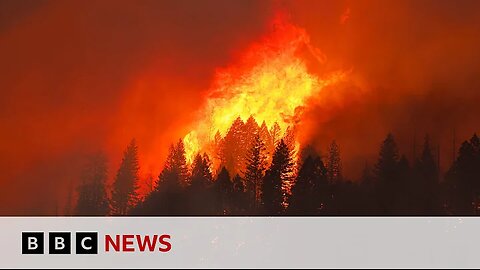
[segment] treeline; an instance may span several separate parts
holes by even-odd
[[[123,159],[115,177],[113,185],[111,188],[111,196],[107,196],[107,189],[106,185],[107,179],[107,160],[103,154],[98,154],[90,159],[83,172],[81,184],[78,188],[78,199],[73,214],[83,216],[127,215],[131,211],[133,207],[139,203],[138,187],[139,177],[139,171],[138,148],[134,139],[132,140],[124,152]],[[71,213],[70,209],[66,209],[67,214]]]
[[[107,196],[105,159],[101,157],[94,159],[86,172],[83,183],[78,190],[79,194],[75,214],[80,215],[276,215],[476,215],[480,202],[480,143],[477,134],[461,145],[456,160],[446,174],[444,181],[440,181],[440,173],[429,139],[425,138],[421,155],[410,163],[405,156],[401,156],[393,135],[389,134],[381,144],[378,158],[373,166],[366,165],[361,180],[349,181],[342,176],[340,149],[336,142],[331,143],[326,156],[320,156],[312,147],[306,146],[296,153],[292,129],[282,135],[278,124],[268,131],[264,122],[260,127],[251,117],[245,124],[239,117],[224,137],[217,134],[215,141],[215,154],[213,158],[220,166],[215,174],[210,157],[205,154],[198,154],[188,166],[182,139],[171,146],[165,165],[151,191],[146,197],[140,199],[137,192],[139,179],[138,148],[133,140],[127,148],[111,189],[111,196]]]

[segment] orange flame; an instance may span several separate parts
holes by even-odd
[[[217,131],[224,136],[235,119],[239,116],[244,122],[252,115],[260,125],[264,121],[269,129],[277,122],[284,133],[288,126],[292,125],[292,119],[296,119],[299,109],[305,105],[307,99],[317,94],[325,87],[335,83],[343,78],[344,72],[335,72],[322,78],[308,72],[306,64],[297,54],[300,49],[305,48],[318,62],[324,62],[324,57],[319,50],[311,45],[309,37],[305,30],[293,25],[278,17],[274,22],[272,32],[263,38],[261,42],[253,44],[246,52],[239,63],[233,66],[217,71],[213,86],[210,92],[210,96],[204,109],[200,114],[200,118],[195,124],[192,130],[183,138],[187,159],[190,163],[198,152],[211,152],[209,146],[212,142]]]

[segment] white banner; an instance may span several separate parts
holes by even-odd
[[[222,268],[254,267],[263,268],[324,268],[384,268],[423,268],[427,267],[456,268],[480,268],[480,218],[448,218],[398,217],[394,218],[372,217],[163,217],[127,217],[123,218],[101,217],[1,217],[0,221],[1,251],[0,267],[5,268],[175,268],[183,267]]]

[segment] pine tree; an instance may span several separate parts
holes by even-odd
[[[265,152],[266,148],[264,143],[261,139],[259,134],[256,134],[247,155],[246,160],[246,167],[245,178],[247,190],[251,196],[250,195],[253,209],[257,210],[261,194],[261,182],[263,178],[266,167],[266,163],[267,157]]]
[[[217,164],[225,164],[226,162],[225,158],[224,153],[225,142],[218,129],[214,137],[213,148],[214,146],[213,155],[213,159],[216,160],[217,160]]]
[[[284,135],[283,139],[285,143],[292,152],[294,150],[296,146],[295,129],[289,126],[286,130],[285,133],[285,137]]]
[[[313,146],[309,144],[303,147],[302,148],[300,152],[300,159],[301,163],[304,163],[307,158],[310,157],[314,158],[319,157],[320,157],[320,155]]]
[[[176,145],[171,145],[170,147],[168,156],[163,169],[159,176],[159,181],[158,179],[156,190],[158,190],[162,188],[175,190],[176,189],[187,186],[188,180],[188,169],[186,161],[184,145],[182,140],[180,139]]]
[[[134,209],[130,213],[134,215],[186,215],[190,213],[188,195],[187,191],[189,186],[190,178],[186,161],[184,144],[181,138],[178,142],[170,146],[168,155],[163,168],[158,178],[154,191],[152,192]]]
[[[397,165],[397,174],[391,184],[390,190],[392,199],[392,203],[391,210],[393,214],[402,214],[400,215],[412,214],[412,207],[408,205],[411,200],[409,197],[412,197],[413,193],[409,190],[411,185],[409,182],[413,178],[412,174],[412,170],[409,162],[405,155],[402,155]]]
[[[376,179],[378,186],[377,185],[378,206],[381,214],[391,214],[397,198],[396,197],[399,179],[399,155],[396,143],[392,134],[388,134],[381,147],[378,160],[376,166]]]
[[[318,214],[324,206],[328,197],[327,186],[328,188],[327,172],[319,156],[313,157],[309,154],[304,161],[299,171],[296,182],[292,189],[292,194],[289,206],[289,213],[297,215],[311,215]]]
[[[360,192],[362,192],[363,199],[362,199],[364,210],[363,214],[375,214],[378,207],[378,203],[376,200],[375,192],[376,182],[375,176],[371,167],[366,161],[362,173],[360,185]]]
[[[472,145],[473,151],[473,161],[475,169],[473,172],[473,179],[476,179],[476,181],[474,180],[472,184],[472,186],[474,190],[474,196],[475,214],[480,214],[479,212],[480,206],[480,140],[476,133],[475,133],[470,140],[470,144]]]
[[[274,144],[272,143],[272,139],[269,131],[265,121],[263,121],[262,124],[259,129],[259,133],[260,139],[264,142],[266,149],[267,155],[272,154],[274,151]]]
[[[475,133],[470,140],[470,145],[471,143],[474,152],[475,158],[479,158],[480,154],[480,139],[476,133]],[[477,159],[476,161],[478,161]]]
[[[139,175],[138,176],[139,171],[138,148],[134,139],[133,139],[124,151],[124,155],[121,164],[114,181],[112,195],[112,215],[126,215],[131,208],[138,202],[138,194],[137,194]]]
[[[421,157],[417,161],[414,167],[414,176],[413,178],[415,182],[410,184],[410,189],[408,192],[413,199],[412,204],[415,214],[439,214],[441,203],[438,196],[439,189],[438,185],[439,178],[437,165],[431,150],[429,137],[426,135]]]
[[[207,215],[214,214],[214,205],[215,201],[213,198],[215,194],[214,192],[213,194],[211,188],[213,181],[210,162],[208,157],[205,153],[203,155],[197,154],[192,164],[191,184],[185,191],[187,198],[185,199],[189,202],[188,209],[186,210],[189,214],[198,215]]]
[[[388,134],[381,147],[378,160],[376,166],[376,172],[378,180],[386,182],[393,180],[397,172],[397,167],[399,160],[399,156],[398,149],[396,143],[392,134]]]
[[[293,157],[296,156],[296,138],[295,129],[290,126],[286,128],[285,135],[284,134],[283,140],[287,147],[289,151],[289,155],[292,159],[292,163],[293,161]],[[294,183],[295,175],[297,175],[297,168],[296,166],[292,166],[292,170],[290,174],[289,172],[289,177],[285,178],[282,182],[282,189],[284,192],[284,200],[283,204],[287,206],[287,200],[288,198],[291,194],[291,190]]]
[[[315,209],[311,209],[317,214],[318,214],[325,210],[329,203],[332,197],[332,193],[331,189],[329,185],[327,174],[327,169],[322,160],[320,155],[312,155],[313,163],[313,182],[312,180],[313,185],[312,189],[314,189],[312,193],[313,197],[312,201]]]
[[[448,201],[450,211],[458,215],[466,215],[479,214],[478,207],[479,209],[480,181],[477,180],[480,179],[480,141],[477,135],[475,133],[470,140],[463,142],[459,150],[457,158],[453,165],[447,173],[447,185],[449,196]]]
[[[335,140],[330,144],[329,149],[327,167],[328,174],[328,178],[330,183],[336,183],[342,179],[341,170],[341,165],[340,152],[339,148]]]
[[[174,156],[175,168],[178,168],[178,172],[180,183],[182,187],[185,187],[189,185],[189,177],[188,168],[186,160],[185,147],[182,139],[179,139],[176,146],[176,150]]]
[[[212,174],[210,166],[209,157],[205,154],[203,155],[197,154],[192,164],[191,186],[195,189],[203,189],[210,185],[212,182]]]
[[[426,136],[421,157],[418,164],[420,168],[419,168],[425,180],[429,182],[429,184],[436,183],[438,180],[438,170],[436,162],[430,146],[430,141],[428,136]]]
[[[154,190],[155,184],[155,178],[152,172],[150,171],[145,178],[145,184],[147,188],[148,192],[152,192]]]
[[[245,152],[243,151],[244,147],[245,134],[244,133],[244,123],[239,116],[233,123],[225,137],[222,152],[222,154],[224,162],[223,166],[225,166],[229,173],[235,174],[240,173],[242,167],[244,163]]]
[[[270,167],[265,174],[262,186],[262,204],[266,213],[272,215],[277,215],[282,213],[284,208],[283,204],[284,202],[284,193],[282,189],[283,182],[290,180],[294,164],[292,158],[291,153],[284,141],[281,139],[276,148],[273,156],[272,163]]]
[[[275,149],[277,144],[281,138],[282,137],[281,130],[281,129],[278,123],[276,121],[271,128],[270,131],[270,140],[271,138],[270,144],[272,147],[272,153]]]
[[[233,185],[229,174],[226,168],[223,166],[219,173],[215,182],[215,186],[214,186],[217,196],[217,213],[224,215],[231,213],[231,201],[233,190]]]
[[[241,176],[237,174],[233,179],[232,192],[232,198],[231,202],[232,210],[232,214],[244,214],[247,203],[246,198],[245,186],[244,181],[241,177]]]
[[[243,146],[244,147],[243,152],[246,154],[253,142],[255,138],[259,133],[260,128],[253,116],[250,116],[247,120],[244,126],[244,132],[243,130],[244,135]]]
[[[91,159],[84,170],[82,178],[82,182],[78,189],[78,199],[75,210],[75,215],[88,216],[106,216],[109,212],[109,204],[106,192],[105,183],[107,179],[107,168],[106,159],[103,154],[99,154],[91,158]]]

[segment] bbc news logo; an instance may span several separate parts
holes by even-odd
[[[153,252],[157,251],[162,253],[171,251],[172,246],[170,242],[171,237],[167,234],[159,235],[135,235],[131,234],[125,235],[107,235],[104,236],[104,250],[106,253],[113,252]],[[72,232],[48,232],[48,254],[72,254]],[[75,254],[98,254],[99,248],[99,243],[98,232],[77,232],[74,234],[75,240]],[[45,254],[45,232],[22,232],[22,254]]]
[[[48,254],[72,254],[72,232],[48,232]],[[22,232],[22,254],[45,254],[45,232]],[[75,232],[75,254],[98,254],[98,232]]]

